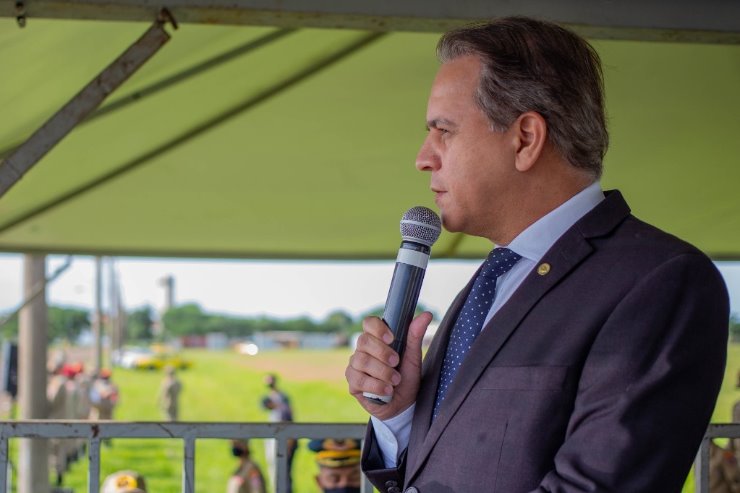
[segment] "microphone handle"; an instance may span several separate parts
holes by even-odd
[[[395,335],[390,347],[399,354],[399,367],[405,350],[409,325],[414,316],[429,256],[430,250],[428,246],[408,241],[403,241],[400,248],[383,315],[383,320]],[[373,402],[380,404],[385,404],[391,401],[392,396],[379,396],[365,391],[364,396]]]

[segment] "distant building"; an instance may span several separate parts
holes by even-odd
[[[181,336],[179,340],[181,347],[190,348],[205,348],[214,350],[225,349],[229,346],[229,340],[225,333],[217,332],[212,332],[204,335],[191,335]]]
[[[269,350],[291,348],[316,349],[328,349],[340,346],[344,338],[335,333],[320,333],[292,331],[266,331],[253,334],[252,341],[258,346],[260,350]]]

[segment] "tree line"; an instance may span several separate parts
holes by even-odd
[[[169,309],[162,318],[166,330],[159,338],[177,337],[188,335],[202,335],[214,332],[221,332],[232,338],[247,338],[258,332],[271,331],[289,331],[344,334],[348,336],[361,330],[362,319],[367,316],[382,316],[383,308],[378,307],[355,318],[345,311],[337,310],[331,313],[323,320],[315,321],[308,317],[301,317],[290,319],[282,319],[267,317],[244,317],[207,313],[198,304],[185,304]],[[64,340],[74,342],[85,331],[90,329],[90,314],[88,310],[74,307],[48,306],[48,336],[49,342]],[[155,341],[155,310],[150,306],[144,306],[125,313],[126,341]],[[2,321],[6,318],[0,315],[0,337],[4,340],[17,340],[18,332],[18,316]],[[733,314],[730,319],[729,326],[731,342],[740,343],[740,316]],[[426,309],[420,305],[417,309],[417,314]]]
[[[197,304],[184,304],[170,309],[161,317],[165,332],[157,338],[163,339],[188,335],[202,335],[214,332],[221,332],[232,338],[247,338],[258,332],[271,331],[288,331],[343,334],[348,336],[361,330],[362,319],[369,315],[381,316],[384,308],[378,307],[356,318],[341,309],[328,314],[323,320],[316,321],[308,317],[281,319],[266,316],[254,317],[246,317],[209,313],[205,311]],[[73,342],[84,332],[90,329],[90,314],[88,310],[74,307],[48,306],[48,342],[65,340]],[[155,326],[157,322],[154,309],[150,306],[143,306],[125,313],[125,339],[130,342],[155,340]],[[0,328],[0,338],[13,340],[18,338],[18,317],[16,316],[2,324]],[[420,306],[417,311],[421,312],[424,308]]]

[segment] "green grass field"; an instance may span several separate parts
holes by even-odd
[[[296,420],[304,422],[364,422],[368,417],[347,392],[343,373],[349,354],[348,350],[324,351],[296,351],[267,352],[251,357],[229,352],[189,351],[184,354],[195,362],[193,368],[179,373],[183,386],[180,417],[182,421],[241,422],[267,422],[267,413],[260,408],[260,401],[265,392],[263,377],[270,370],[281,375],[281,387],[291,396]],[[177,493],[181,492],[182,442],[177,440],[116,439],[111,448],[101,447],[101,479],[111,472],[126,468],[137,470],[145,475],[150,493]],[[163,419],[156,405],[156,396],[164,373],[156,372],[116,369],[113,380],[119,385],[121,399],[114,418],[129,421],[150,421]],[[222,440],[197,440],[196,445],[196,491],[206,493],[225,491],[226,481],[236,466],[236,460],[230,454],[230,444]],[[314,479],[317,469],[304,440],[294,458],[294,492],[318,493]],[[87,460],[81,460],[75,464],[65,478],[64,485],[80,492],[86,491]],[[251,447],[253,456],[266,474],[262,440],[252,440]]]
[[[350,353],[347,349],[327,351],[294,351],[264,352],[252,357],[229,352],[188,351],[184,354],[195,362],[194,368],[180,373],[184,388],[181,401],[181,417],[182,421],[241,422],[265,422],[268,415],[260,408],[260,400],[265,392],[262,377],[271,370],[281,375],[281,385],[292,398],[296,422],[364,422],[368,417],[347,392],[343,372]],[[145,476],[151,493],[180,493],[181,484],[182,442],[175,440],[116,439],[110,448],[102,447],[101,479],[111,472],[126,468],[138,470]],[[162,420],[156,405],[156,397],[163,373],[116,369],[114,379],[120,387],[121,401],[116,413],[116,419],[134,421]],[[230,444],[221,440],[198,440],[196,448],[196,492],[211,493],[225,490],[225,483],[237,463],[230,453]],[[735,380],[740,364],[740,345],[730,345],[725,379],[712,422],[730,422],[732,404],[740,397],[740,390],[735,390]],[[299,493],[319,493],[313,478],[316,472],[313,456],[303,442],[299,448],[294,463],[294,492]],[[65,486],[74,488],[76,492],[86,491],[87,460],[75,463],[65,478]],[[266,472],[261,440],[253,440],[252,455]],[[682,493],[694,493],[693,479],[691,475]]]

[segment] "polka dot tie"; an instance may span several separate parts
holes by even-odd
[[[437,417],[441,403],[463,360],[482,328],[485,319],[492,305],[495,295],[497,278],[506,273],[520,260],[521,256],[506,248],[495,248],[487,257],[459,314],[451,333],[442,367],[433,413],[433,420]]]

